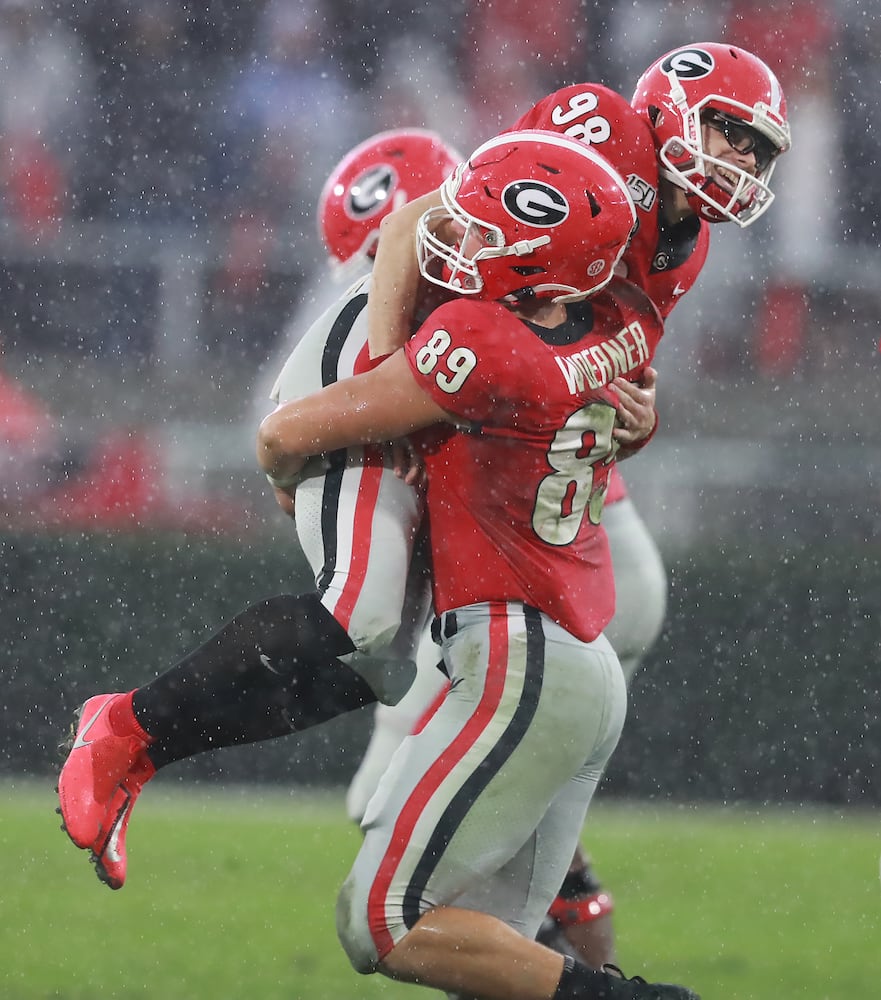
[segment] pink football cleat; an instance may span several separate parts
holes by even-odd
[[[106,819],[118,788],[147,744],[146,734],[142,731],[119,737],[110,727],[109,710],[114,701],[126,695],[118,693],[93,696],[81,707],[69,749],[69,753],[59,776],[58,789],[62,827],[76,846],[85,849],[93,848],[103,831],[111,825]]]

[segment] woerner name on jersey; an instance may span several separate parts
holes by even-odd
[[[587,347],[571,355],[555,358],[573,394],[583,391],[586,383],[589,388],[596,389],[606,386],[616,377],[625,375],[648,363],[651,356],[645,334],[639,322],[635,321],[619,331],[614,337]]]

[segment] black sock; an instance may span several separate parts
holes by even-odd
[[[576,961],[570,956],[565,956],[563,971],[552,1000],[613,1000],[617,995],[622,997],[628,995],[620,992],[615,992],[615,982],[626,988],[626,980],[614,979],[605,973],[594,970]]]
[[[361,676],[337,658],[355,650],[347,633],[321,604],[317,593],[275,597],[248,608],[182,661],[135,692],[132,705],[138,722],[154,740],[147,752],[156,769],[177,760],[222,747],[264,740],[290,734],[375,701],[377,697]]]

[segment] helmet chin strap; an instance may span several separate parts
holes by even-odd
[[[687,95],[679,80],[678,75],[675,70],[671,69],[667,74],[670,84],[670,89],[669,94],[672,101],[684,114],[688,109]]]
[[[551,242],[551,238],[548,234],[531,240],[520,240],[515,243],[501,247],[483,247],[473,257],[474,261],[513,255],[520,256],[526,256]]]
[[[532,240],[524,240],[518,241],[507,248],[508,255],[513,254],[519,256],[524,256],[530,254],[535,250],[548,244],[552,241],[549,235],[545,235]]]

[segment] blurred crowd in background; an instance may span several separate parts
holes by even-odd
[[[456,0],[418,5],[357,0],[272,0],[262,3],[91,0],[66,4],[32,0],[3,0],[0,4],[0,127],[4,140],[4,210],[24,238],[61,218],[185,222],[195,228],[252,223],[269,228],[310,223],[315,194],[333,163],[353,144],[381,128],[420,124],[435,129],[465,150],[509,123],[532,102],[567,81],[600,80],[629,95],[641,70],[668,49],[689,40],[725,39],[756,52],[776,70],[791,105],[804,185],[815,175],[829,176],[846,212],[827,223],[826,238],[873,242],[879,192],[873,176],[881,27],[881,16],[873,5],[839,0],[732,0],[715,4],[557,0],[541,9],[520,0]],[[841,117],[856,125],[842,132]]]
[[[238,427],[281,350],[287,320],[313,292],[324,261],[314,219],[318,192],[331,167],[353,145],[379,130],[405,126],[432,127],[463,153],[508,124],[539,98],[566,83],[597,79],[629,96],[641,71],[668,49],[692,41],[725,40],[754,51],[777,71],[789,103],[794,145],[773,178],[778,201],[753,232],[720,234],[721,256],[702,280],[702,321],[692,317],[688,361],[710,372],[794,380],[838,350],[811,332],[819,325],[871,327],[880,286],[878,258],[881,13],[873,0],[725,0],[713,4],[652,0],[559,0],[540,6],[525,0],[440,0],[419,5],[371,0],[128,0],[42,0],[0,0],[0,340],[0,416],[6,437],[0,462],[0,509],[13,521],[123,524],[182,523],[174,490],[187,494],[185,524],[240,522],[239,509],[188,489],[194,449],[182,444],[193,423]],[[157,452],[157,426],[172,443],[179,471],[173,486],[158,486],[171,463]],[[862,344],[840,346],[843,356],[861,355]]]
[[[541,9],[520,0],[457,0],[419,5],[353,0],[272,0],[260,3],[89,0],[81,3],[4,0],[0,4],[0,127],[4,140],[4,212],[24,238],[63,218],[186,222],[194,228],[252,223],[273,228],[310,222],[316,190],[337,158],[355,143],[378,129],[418,124],[435,129],[465,150],[506,125],[532,102],[567,81],[601,80],[629,96],[640,72],[660,54],[684,41],[722,38],[758,53],[776,71],[788,97],[799,141],[800,185],[826,176],[845,210],[827,223],[826,239],[874,242],[879,193],[874,179],[881,16],[871,3],[857,0],[730,0],[709,6],[656,0],[589,2],[557,0]],[[842,117],[855,126],[842,131]]]

